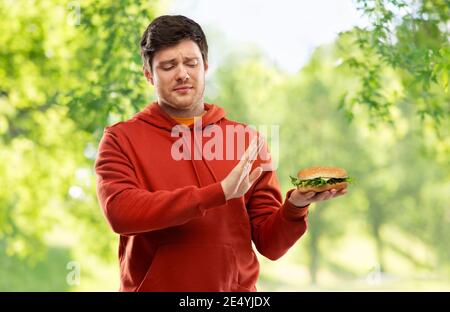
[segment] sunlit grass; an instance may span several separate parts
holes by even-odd
[[[431,253],[422,243],[410,239],[394,228],[387,228],[383,233],[386,237],[386,241],[394,241],[415,258],[409,259],[395,251],[387,245],[384,254],[386,272],[380,272],[377,268],[376,253],[372,239],[360,229],[355,227],[337,242],[333,242],[332,246],[326,243],[321,245],[327,249],[326,259],[321,259],[317,277],[317,284],[312,286],[310,276],[305,257],[307,252],[305,247],[302,243],[303,238],[282,258],[274,262],[263,257],[258,254],[261,264],[261,276],[257,285],[258,291],[450,291],[450,277],[437,273],[430,267],[417,265],[423,260],[427,264],[433,258]]]

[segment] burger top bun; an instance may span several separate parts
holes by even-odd
[[[318,177],[325,178],[344,178],[348,177],[348,176],[347,172],[343,169],[338,167],[324,166],[314,166],[316,167],[311,167],[303,169],[304,170],[299,171],[297,175],[299,179],[304,180],[309,179],[320,178]]]

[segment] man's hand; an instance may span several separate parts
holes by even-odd
[[[304,193],[297,191],[299,190],[294,190],[291,194],[288,200],[294,205],[300,207],[305,207],[311,203],[326,200],[337,197],[343,195],[347,193],[347,189],[344,189],[337,192],[334,188],[332,190],[321,192],[314,192],[312,191]]]
[[[250,173],[252,165],[263,145],[263,140],[260,136],[259,139],[254,138],[238,163],[229,174],[221,183],[226,200],[242,197],[250,188],[253,183],[259,178],[263,171],[261,167],[257,167]]]

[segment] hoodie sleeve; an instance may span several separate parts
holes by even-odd
[[[104,213],[112,228],[116,233],[124,235],[132,235],[183,224],[194,218],[200,217],[205,214],[205,210],[225,204],[225,197],[220,182],[215,183],[201,188],[194,186],[188,186],[169,191],[163,190],[151,192],[141,187],[138,182],[132,164],[121,148],[117,136],[111,131],[106,129],[99,146],[99,153],[95,165],[95,170],[97,177],[97,196]]]
[[[247,204],[247,209],[251,223],[252,233],[252,238],[259,253],[274,261],[284,255],[305,232],[307,228],[307,222],[308,206],[303,208],[297,207],[290,203],[287,199],[290,195],[293,189],[287,193],[286,199],[283,203],[276,171],[265,171],[262,176],[258,179],[254,187]]]

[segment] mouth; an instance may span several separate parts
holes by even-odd
[[[193,89],[192,87],[188,86],[181,86],[183,87],[178,87],[173,90],[178,93],[184,94],[188,93],[191,89]]]

